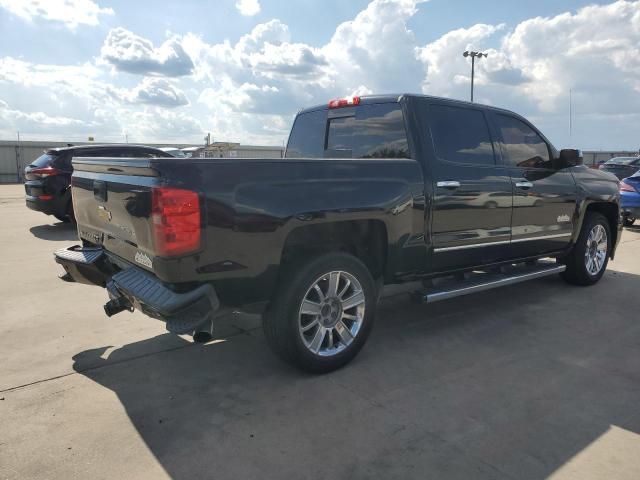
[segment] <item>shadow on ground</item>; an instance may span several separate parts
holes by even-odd
[[[386,299],[379,308],[378,323],[367,346],[351,365],[335,373],[318,377],[302,374],[279,362],[268,349],[260,330],[239,330],[203,347],[165,334],[109,352],[108,346],[83,352],[74,357],[76,370],[116,394],[134,426],[169,476],[176,479],[211,478],[403,478],[466,479],[493,478],[544,479],[602,436],[612,425],[640,433],[640,354],[640,324],[626,301],[640,290],[640,276],[610,271],[598,286],[590,289],[568,287],[558,279],[546,279],[429,306],[410,304],[404,295]]]
[[[45,224],[32,227],[28,230],[37,238],[45,240],[55,240],[59,241],[70,240],[78,240],[76,226],[70,223],[59,222],[54,224]]]

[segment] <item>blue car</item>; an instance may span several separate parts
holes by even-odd
[[[640,218],[640,171],[629,177],[624,179],[620,182],[621,204],[625,226],[631,226],[637,218]]]

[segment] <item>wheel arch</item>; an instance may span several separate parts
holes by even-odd
[[[298,227],[291,231],[286,238],[283,246],[281,260],[281,269],[286,267],[302,257],[331,252],[344,252],[349,253],[360,259],[367,267],[374,278],[384,277],[387,268],[388,248],[388,234],[387,227],[382,220],[350,220],[322,223]]]
[[[610,202],[590,202],[586,207],[580,223],[580,228],[576,233],[576,240],[581,232],[586,216],[591,212],[600,213],[607,219],[610,229],[611,237],[611,245],[612,245],[610,257],[613,259],[615,251],[615,245],[617,245],[619,230],[619,208],[617,204]]]

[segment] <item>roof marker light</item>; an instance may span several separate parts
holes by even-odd
[[[354,96],[350,97],[343,97],[345,98],[331,100],[327,106],[331,109],[340,108],[359,105],[361,98],[358,96]]]

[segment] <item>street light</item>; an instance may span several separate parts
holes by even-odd
[[[475,58],[481,59],[483,57],[488,57],[488,54],[486,53],[471,51],[466,51],[462,54],[465,58],[470,56],[472,59],[472,63],[471,86],[471,102],[474,103],[474,88],[475,66]]]

